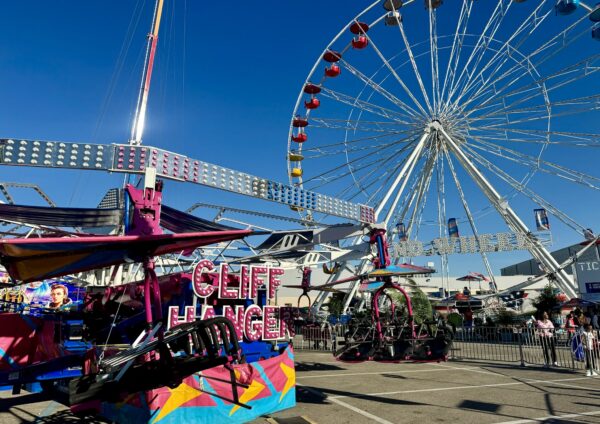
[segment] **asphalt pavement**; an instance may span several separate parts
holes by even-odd
[[[297,407],[256,420],[254,424],[278,423],[283,424],[401,423],[514,424],[537,423],[600,423],[600,378],[586,377],[584,371],[573,371],[562,368],[545,369],[537,366],[521,367],[511,364],[458,361],[435,363],[381,363],[369,362],[350,364],[337,361],[329,353],[296,351]],[[79,418],[72,415],[64,404],[40,394],[23,393],[14,397],[9,391],[1,391],[0,396],[0,424],[45,423],[105,423],[92,417]]]

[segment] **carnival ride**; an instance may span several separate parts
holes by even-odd
[[[433,316],[421,322],[415,323],[410,296],[400,283],[392,279],[413,277],[417,275],[428,275],[434,273],[433,269],[406,264],[399,266],[391,266],[385,229],[373,229],[370,236],[370,243],[376,247],[377,255],[371,260],[375,269],[370,272],[340,281],[327,284],[327,288],[340,283],[357,280],[361,282],[360,290],[372,293],[370,307],[364,317],[355,317],[350,322],[341,347],[334,352],[335,357],[341,360],[348,361],[383,360],[388,361],[411,360],[446,360],[451,347],[453,334],[445,324],[433,321]],[[399,291],[404,299],[404,303],[397,306],[389,291]],[[382,305],[387,301],[387,313],[382,313]]]
[[[494,281],[489,253],[511,250],[528,250],[560,289],[571,298],[577,293],[571,278],[547,250],[548,212],[559,224],[579,234],[589,229],[556,193],[578,194],[599,189],[593,161],[580,160],[570,153],[598,147],[598,85],[594,83],[600,59],[587,35],[600,41],[600,7],[576,0],[503,0],[487,3],[464,0],[455,4],[424,0],[425,12],[416,0],[376,0],[347,24],[324,49],[303,84],[290,122],[287,146],[288,185],[142,144],[145,117],[163,0],[157,0],[137,106],[129,143],[99,144],[0,138],[0,165],[100,171],[145,177],[142,191],[130,185],[108,193],[97,209],[57,208],[39,187],[18,183],[0,183],[0,189],[9,203],[0,205],[0,218],[3,222],[2,259],[15,283],[67,275],[100,292],[86,305],[106,313],[108,303],[117,308],[111,319],[87,326],[98,330],[90,340],[97,344],[108,343],[113,330],[140,329],[139,341],[124,331],[117,336],[129,346],[92,367],[72,385],[74,401],[113,397],[119,392],[177,385],[187,376],[205,368],[244,360],[224,320],[181,325],[165,332],[161,327],[161,284],[181,271],[185,274],[206,259],[228,262],[236,266],[261,263],[302,270],[302,295],[316,313],[329,292],[348,282],[344,312],[362,288],[361,308],[371,307],[369,322],[355,322],[343,348],[335,353],[341,359],[445,359],[451,340],[447,327],[414,324],[409,297],[396,277],[433,272],[405,263],[416,257],[440,255],[442,278],[449,279],[449,256],[457,253],[479,254],[490,280]],[[158,209],[162,187],[157,178],[219,189],[289,206],[301,216],[294,218],[209,204],[192,205],[219,210],[213,223],[164,205]],[[50,353],[26,355],[0,378],[0,384],[18,385],[39,380],[49,372],[68,371],[91,347],[80,338],[81,320],[64,322],[68,328]],[[268,237],[253,245],[246,240],[203,246],[251,234],[221,224],[229,212],[299,224],[303,229],[279,232],[241,222]],[[51,207],[15,206],[8,188],[33,187]],[[389,317],[379,311],[388,290],[400,291],[406,298],[406,314],[397,314],[392,302]],[[53,338],[55,314],[40,310],[38,338]],[[310,285],[311,267],[321,266],[330,279],[323,286]],[[520,217],[533,205],[539,233],[532,232]],[[241,407],[237,386],[244,386],[230,370],[231,401]],[[128,317],[118,313],[127,298],[138,302]],[[458,223],[468,223],[472,236],[459,238]],[[504,223],[512,233],[481,234]],[[556,178],[551,191],[541,183],[540,176]],[[321,291],[313,305],[308,294],[312,289]],[[86,234],[102,227],[110,236]],[[419,32],[425,19],[429,30],[425,37]],[[534,282],[533,278],[512,289],[519,290]],[[157,378],[139,379],[153,369]],[[77,369],[58,378],[79,376]],[[430,244],[419,244],[418,238],[434,239]],[[274,355],[273,351],[261,350],[256,356]],[[161,235],[159,225],[174,234]],[[340,219],[354,224],[337,224]]]
[[[561,193],[587,197],[600,188],[592,161],[575,160],[598,145],[598,90],[597,79],[600,8],[577,0],[523,1],[506,0],[486,3],[467,0],[457,2],[392,0],[372,3],[347,23],[324,49],[303,83],[290,122],[287,146],[290,182],[304,189],[322,189],[344,199],[375,205],[375,215],[387,230],[395,260],[427,255],[440,256],[442,278],[449,281],[449,255],[464,253],[480,256],[488,278],[495,282],[489,257],[495,252],[518,249],[528,250],[546,272],[554,274],[557,286],[571,298],[577,292],[572,280],[547,251],[549,222],[547,213],[557,220],[554,229],[570,231],[575,241],[587,228],[578,220],[585,219]],[[522,217],[528,208],[536,208],[537,234],[530,230]],[[301,216],[321,222],[323,215],[305,208]],[[466,223],[472,236],[459,236],[457,223]],[[507,225],[511,233],[485,234],[489,229]],[[417,242],[421,239],[433,240],[429,247]],[[449,239],[443,236],[448,225]],[[545,186],[551,180],[552,190]]]

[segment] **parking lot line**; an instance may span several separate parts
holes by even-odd
[[[596,410],[598,411],[593,411],[574,414],[556,415],[549,416],[530,419],[525,419],[510,421],[501,422],[495,424],[525,424],[541,422],[546,422],[550,420],[554,420],[556,419],[560,420],[579,417],[600,415],[600,410]]]
[[[338,405],[348,409],[363,416],[381,424],[395,424],[393,423],[354,406],[340,400],[335,397],[330,397],[326,395],[318,390],[304,386],[298,385],[307,391],[313,394],[326,399]]]
[[[297,376],[296,379],[322,378],[341,377],[353,376],[370,375],[395,374],[411,373],[434,372],[447,371],[443,369],[431,369],[417,370],[391,371],[371,372],[346,373],[328,374],[313,375],[303,376]]]
[[[493,372],[480,369],[476,367],[454,367],[449,365],[441,364],[433,364],[436,366],[444,368],[450,370],[450,369],[467,371],[472,372],[491,375],[498,376],[505,376],[505,375]]]
[[[424,389],[417,389],[398,391],[348,395],[344,395],[329,397],[327,399],[335,399],[349,397],[376,396],[383,396],[399,394],[405,394],[420,393],[444,391],[455,390],[471,389],[490,388],[523,385],[530,383],[546,384],[565,381],[587,380],[589,377],[578,377],[574,378],[553,380],[545,380],[547,381],[531,379],[532,380],[525,379],[521,381],[516,381],[504,383],[500,383],[480,385],[467,385],[461,386],[443,387]]]

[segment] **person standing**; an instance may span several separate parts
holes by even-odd
[[[465,327],[471,329],[473,326],[473,312],[470,306],[468,308],[464,313],[464,315]]]
[[[554,366],[558,366],[556,358],[556,354],[554,334],[554,326],[547,312],[543,312],[542,319],[537,321],[536,325],[542,348],[544,357],[545,366],[546,368],[553,364]]]
[[[591,324],[587,324],[584,326],[584,330],[581,335],[584,351],[586,363],[586,367],[588,370],[586,374],[588,376],[597,376],[598,374],[596,371],[596,365],[594,348],[595,342],[594,344],[595,338]]]
[[[565,327],[568,337],[567,343],[568,345],[571,341],[574,335],[576,330],[576,326],[573,317],[571,313],[568,313],[566,317]]]
[[[582,313],[582,311],[577,307],[572,311],[572,315],[574,320],[575,325],[577,328],[581,326],[582,324],[580,321],[580,316]]]

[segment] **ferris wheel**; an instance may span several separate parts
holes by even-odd
[[[403,239],[444,236],[449,220],[462,223],[462,231],[475,237],[494,228],[506,228],[531,240],[529,251],[548,270],[556,265],[550,254],[525,223],[530,221],[533,208],[550,214],[554,226],[581,234],[591,225],[587,216],[576,211],[597,198],[600,180],[595,164],[600,140],[600,4],[591,7],[578,0],[501,0],[497,1],[387,0],[374,2],[349,22],[327,45],[308,74],[296,102],[289,129],[287,165],[291,183],[308,190],[320,190],[342,199],[374,206],[378,218],[392,235],[400,230]],[[481,254],[490,273],[488,258]],[[309,216],[318,221],[327,217]]]

